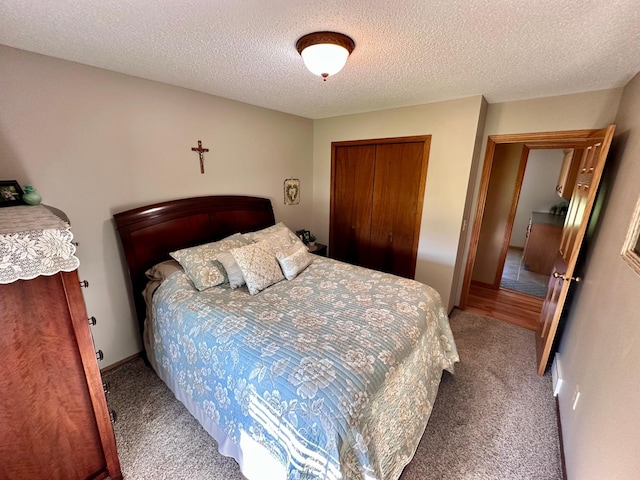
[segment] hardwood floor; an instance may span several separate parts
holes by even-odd
[[[466,309],[493,318],[517,325],[535,331],[544,300],[540,298],[522,294],[513,291],[489,288],[476,283],[472,282],[470,287]]]

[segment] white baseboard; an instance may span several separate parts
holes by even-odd
[[[563,383],[562,374],[559,355],[556,353],[551,369],[552,373],[553,388],[553,392],[554,398],[558,396],[561,390]]]

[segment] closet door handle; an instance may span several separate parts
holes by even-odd
[[[389,243],[392,243],[393,241],[393,234],[394,233],[390,232],[388,234],[388,239]]]

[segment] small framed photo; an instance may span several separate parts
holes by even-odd
[[[24,205],[22,198],[23,192],[17,181],[13,180],[0,180],[0,207],[4,207],[20,205]]]
[[[310,232],[311,231],[302,229],[303,230],[298,230],[297,229],[296,234],[305,245],[309,243],[310,239]]]
[[[286,179],[284,182],[284,201],[285,205],[296,205],[300,203],[300,179]]]

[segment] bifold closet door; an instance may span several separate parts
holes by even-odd
[[[372,208],[372,216],[368,267],[408,278],[414,278],[415,272],[417,242],[419,234],[424,188],[422,171],[424,166],[426,175],[425,146],[424,141],[414,143],[402,143],[382,144],[376,145],[375,162],[375,171]]]
[[[332,144],[332,167],[331,212],[329,256],[338,260],[414,279],[430,141],[430,136],[362,141],[336,142]]]
[[[331,209],[330,241],[329,246],[332,258],[353,264],[366,266],[369,261],[369,245],[371,230],[371,222],[375,167],[375,145],[337,147],[334,152]]]

